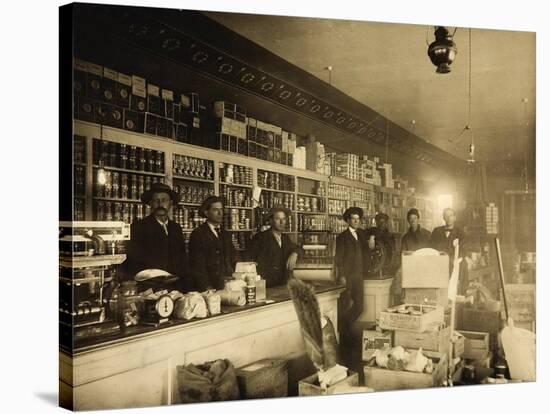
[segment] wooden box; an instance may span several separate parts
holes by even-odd
[[[485,332],[461,331],[457,331],[464,336],[464,347],[463,358],[466,359],[480,360],[486,358],[489,352],[489,334]]]
[[[430,309],[430,311],[421,315],[402,314],[397,312],[392,312],[384,311],[380,312],[379,325],[382,329],[395,330],[406,330],[416,332],[423,332],[427,330],[429,326],[435,323],[442,323],[444,320],[444,309],[440,306],[405,304],[405,306],[424,312],[425,309]]]
[[[536,304],[536,290],[534,284],[507,284],[505,287],[510,316],[514,321],[515,323],[520,322],[530,322],[535,320]]]
[[[434,351],[442,354],[447,352],[450,345],[450,327],[448,327],[441,329],[441,324],[433,324],[429,329],[424,332],[415,332],[399,330],[394,330],[394,342],[396,346],[400,345],[405,348],[420,349],[428,351]]]
[[[299,382],[299,396],[329,395],[333,394],[337,391],[338,387],[343,385],[354,386],[358,386],[359,382],[358,378],[358,374],[348,369],[348,376],[344,379],[329,387],[324,389],[319,385],[317,373],[314,374],[304,379]]]
[[[448,303],[448,288],[404,288],[404,301],[407,303],[419,304],[436,305],[446,307]]]
[[[499,311],[493,311],[464,307],[462,313],[462,318],[461,325],[458,326],[460,330],[479,332],[486,332],[490,334],[490,344],[491,348],[495,348],[497,345],[497,337],[500,330],[501,316]]]
[[[412,254],[412,252],[404,252],[402,255],[402,288],[447,288],[449,279],[449,257],[444,253],[432,256],[417,256]]]
[[[364,366],[365,386],[372,388],[376,391],[427,388],[441,386],[446,379],[447,375],[447,360],[446,355],[442,354],[437,357],[429,356],[434,362],[434,370],[431,374],[405,371],[390,370],[385,368]]]
[[[265,359],[247,365],[236,370],[237,378],[242,399],[266,398],[286,397],[288,390],[288,381],[287,360]]]
[[[364,330],[362,338],[362,360],[366,361],[370,360],[372,356],[377,349],[381,349],[385,346],[392,348],[392,331],[381,332],[374,330]]]

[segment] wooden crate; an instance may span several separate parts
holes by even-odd
[[[288,380],[287,361],[278,359],[265,359],[243,366],[236,370],[237,378],[242,399],[286,397],[288,394]]]
[[[362,338],[362,360],[366,361],[370,360],[372,356],[377,349],[381,349],[387,345],[390,349],[393,345],[392,336],[392,331],[381,332],[374,330],[364,330]]]
[[[335,393],[339,387],[343,385],[352,386],[358,386],[359,382],[358,378],[358,374],[348,369],[348,376],[344,379],[329,387],[324,389],[319,385],[317,373],[305,378],[299,382],[299,396],[330,395]]]
[[[424,312],[424,309],[428,308],[432,311],[416,316],[417,315],[402,314],[395,312],[382,311],[380,314],[379,325],[382,329],[393,330],[406,330],[416,332],[423,332],[427,330],[429,326],[435,323],[443,323],[444,319],[444,309],[440,306],[405,304],[405,306]]]
[[[402,288],[447,288],[449,279],[449,257],[444,253],[434,256],[417,256],[412,254],[412,252],[404,252],[402,255]]]
[[[404,301],[407,303],[420,304],[433,305],[437,305],[445,307],[448,305],[448,288],[404,288]]]
[[[457,331],[464,336],[464,351],[462,355],[464,359],[481,360],[487,357],[489,353],[489,334],[485,332],[461,331]]]
[[[441,329],[439,324],[435,324],[427,330],[423,332],[415,332],[399,330],[394,330],[394,342],[396,346],[400,345],[406,348],[419,349],[437,352],[443,354],[447,352],[450,345],[450,327],[448,327]]]
[[[490,334],[490,348],[495,349],[497,345],[497,339],[501,324],[501,316],[499,311],[491,311],[472,308],[464,307],[462,311],[463,312],[461,325],[457,327],[461,330],[479,332],[486,332]]]
[[[364,366],[365,386],[372,388],[376,391],[427,388],[441,386],[446,379],[447,375],[447,360],[446,355],[442,354],[438,357],[432,356],[429,357],[434,361],[434,371],[430,374],[405,371],[396,371],[383,368]]]

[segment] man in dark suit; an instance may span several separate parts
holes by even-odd
[[[230,234],[222,229],[223,213],[224,206],[222,198],[217,196],[209,196],[202,204],[198,212],[207,220],[191,233],[189,245],[190,271],[195,287],[200,291],[211,289],[223,289],[224,285],[224,279],[231,277],[234,270],[236,259],[236,252],[231,240]]]
[[[281,285],[286,283],[290,273],[295,267],[298,255],[302,253],[302,249],[298,245],[294,244],[288,236],[283,233],[286,227],[288,212],[285,208],[276,206],[271,209],[269,213],[269,220],[270,228],[255,235],[251,241],[247,253],[247,257],[249,261],[253,261],[257,263],[257,271],[266,281],[266,286],[269,287]]]
[[[427,230],[421,227],[419,222],[420,214],[416,208],[411,208],[407,213],[407,220],[410,226],[408,231],[402,236],[401,249],[403,251],[415,251],[422,248],[430,247],[430,243],[431,233]]]
[[[161,269],[179,278],[179,282],[175,287],[185,291],[190,289],[189,277],[186,273],[187,266],[185,248],[185,244],[181,227],[168,217],[173,205],[179,203],[179,195],[172,190],[168,185],[161,183],[154,183],[149,190],[145,191],[141,196],[141,201],[151,206],[151,214],[143,219],[132,224],[130,238],[127,247],[127,255],[126,268],[128,275],[133,278],[135,274],[145,269]]]
[[[351,207],[344,212],[343,218],[348,224],[348,229],[339,234],[336,239],[335,264],[337,268],[340,281],[346,285],[346,290],[343,295],[340,306],[341,312],[341,323],[342,339],[348,343],[351,339],[350,332],[351,326],[361,314],[363,312],[364,282],[364,266],[363,259],[366,243],[363,233],[359,228],[363,214],[363,209],[356,207]]]
[[[449,257],[449,274],[451,274],[454,266],[454,253],[455,249],[454,245],[456,240],[458,241],[459,251],[459,257],[464,258],[467,252],[467,241],[465,233],[456,224],[456,214],[454,209],[450,208],[445,208],[443,212],[443,218],[445,222],[444,226],[437,227],[433,230],[430,241],[430,247],[446,253]],[[459,276],[459,286],[458,288],[459,294],[465,290],[468,283],[468,270],[466,260],[460,261]]]
[[[370,251],[374,250],[376,244],[383,246],[385,253],[385,260],[382,269],[382,274],[385,276],[394,276],[396,269],[397,271],[396,260],[396,245],[394,237],[388,227],[389,221],[389,217],[386,213],[378,212],[375,217],[376,226],[368,229],[364,231],[366,238],[367,246]],[[368,250],[366,253],[367,261],[369,256]]]

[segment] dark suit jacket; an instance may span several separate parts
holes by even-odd
[[[427,230],[419,226],[414,233],[411,228],[403,235],[401,245],[401,251],[415,251],[422,248],[426,248],[430,246],[431,233]]]
[[[281,234],[281,247],[279,246],[271,229],[257,233],[253,238],[249,244],[249,248],[247,252],[247,260],[257,262],[257,271],[266,281],[266,287],[278,286],[285,283],[288,279],[289,273],[286,267],[286,263],[291,253],[302,254],[303,250],[297,245],[285,234]]]
[[[224,287],[224,279],[231,277],[234,270],[236,258],[236,252],[231,240],[230,234],[222,229],[220,238],[216,237],[206,222],[193,231],[190,236],[189,249],[190,272],[196,289],[203,291],[210,288],[221,289]]]
[[[185,244],[181,227],[176,222],[169,220],[167,225],[168,229],[168,236],[165,231],[152,214],[139,221],[135,222],[131,225],[130,241],[128,241],[126,250],[127,256],[126,267],[129,277],[133,278],[141,270],[153,268],[164,270],[180,278],[181,286],[187,286],[188,273],[186,273],[187,263]]]
[[[367,248],[364,232],[359,230],[357,231],[358,239],[356,240],[348,229],[338,235],[336,239],[336,248],[334,261],[338,269],[338,275],[346,278],[347,284],[346,294],[354,301],[352,308],[345,315],[348,322],[351,323],[363,312],[363,288],[364,270],[363,255]]]
[[[446,226],[437,227],[433,230],[430,241],[430,247],[448,254],[451,262],[452,262],[454,257],[454,253],[453,240],[457,238],[459,239],[459,257],[465,257],[466,253],[467,246],[467,242],[466,237],[464,233],[460,228],[455,225],[451,231],[448,238],[445,235]]]

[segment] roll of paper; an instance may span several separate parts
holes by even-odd
[[[221,300],[221,305],[244,306],[246,303],[246,296],[244,290],[238,291],[233,291],[223,290],[219,292]]]

